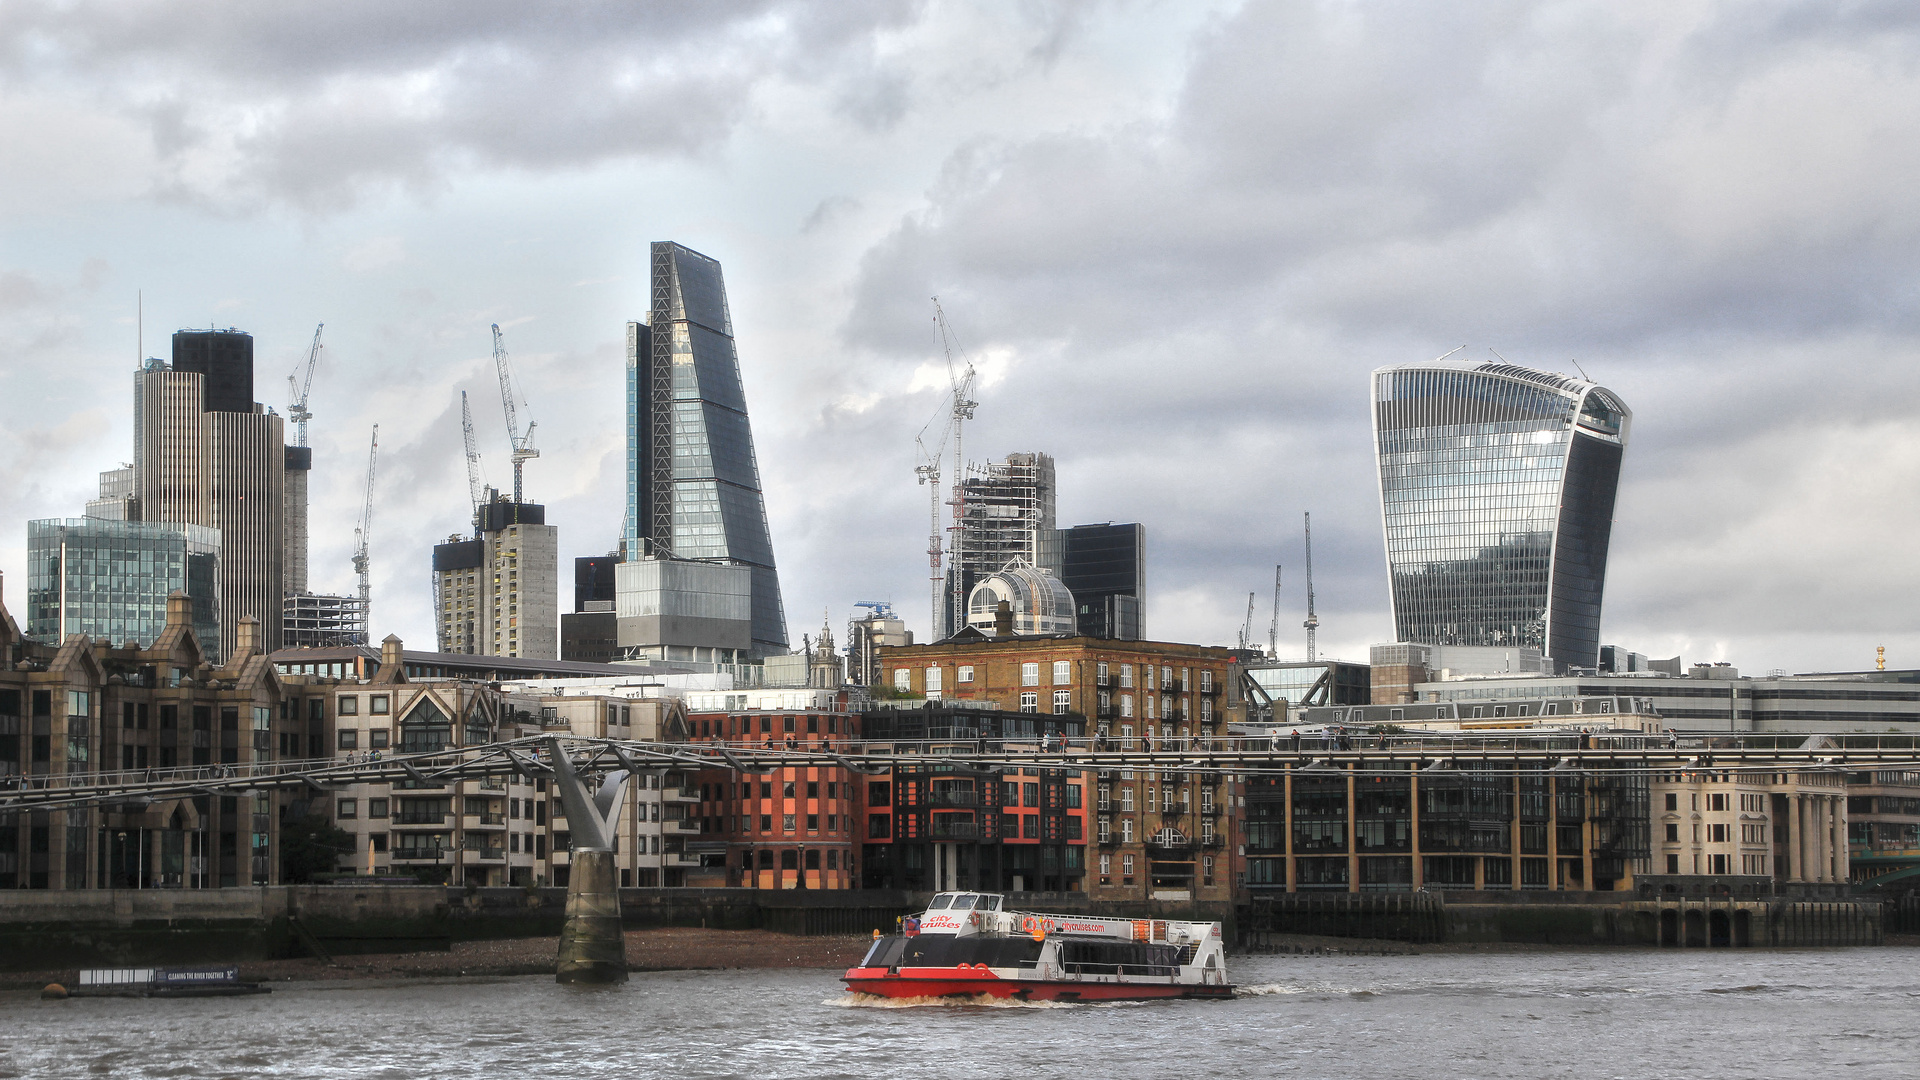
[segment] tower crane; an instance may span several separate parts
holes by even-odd
[[[958,572],[958,541],[960,520],[964,513],[962,431],[964,422],[972,418],[978,403],[971,399],[976,372],[962,350],[959,367],[955,359],[956,343],[937,297],[933,297],[935,327],[947,366],[950,389],[939,410],[916,438],[920,461],[915,470],[919,483],[930,487],[930,532],[928,552],[930,569],[931,607],[930,623],[935,637],[942,636],[943,554],[940,533],[941,473],[946,447],[951,441],[954,457],[951,505],[955,524],[955,577],[949,611],[964,609],[964,583]],[[938,443],[929,448],[927,434],[944,415],[945,421]]]
[[[480,473],[480,455],[478,450],[466,390],[461,392],[462,423],[465,459],[471,507],[477,521],[480,508],[484,498],[484,491]]]
[[[1309,512],[1304,515],[1305,524],[1306,576],[1308,611],[1303,627],[1306,631],[1307,659],[1311,662],[1316,660],[1316,632],[1319,624],[1315,610],[1315,597],[1312,575],[1311,542],[1311,516]]]
[[[512,453],[511,458],[514,474],[514,502],[523,501],[522,472],[524,462],[540,456],[533,444],[535,422],[530,421],[524,434],[519,431],[510,369],[499,324],[492,324],[494,355]]]
[[[1250,648],[1256,595],[1254,592],[1249,592],[1246,617],[1239,631],[1238,640],[1238,647],[1243,650]]]
[[[1282,566],[1276,563],[1272,615],[1269,631],[1269,659],[1278,660],[1278,648],[1277,643],[1279,616],[1278,611],[1281,594],[1281,588]]]
[[[361,615],[369,634],[371,629],[370,608],[370,570],[369,547],[375,473],[377,460],[377,448],[378,424],[373,427],[370,446],[366,493],[360,525],[355,530],[356,542],[352,560],[358,579]]]
[[[309,353],[304,365],[304,377],[299,368],[288,376],[289,388],[288,418],[295,423],[297,434],[296,446],[304,447],[308,446],[308,422],[311,418],[308,402],[319,354],[322,347],[321,338],[324,322],[317,325]]]

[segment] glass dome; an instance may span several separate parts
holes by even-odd
[[[1071,592],[1052,575],[1024,561],[1015,561],[976,585],[968,596],[968,625],[988,634],[994,633],[996,608],[1001,601],[1008,602],[1013,618],[1012,632],[1019,635],[1070,634],[1076,632],[1075,604]]]

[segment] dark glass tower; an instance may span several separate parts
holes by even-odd
[[[1564,667],[1596,668],[1605,570],[1618,478],[1632,413],[1612,392],[1580,379],[1501,364],[1469,369],[1422,364],[1375,371],[1373,419],[1397,640],[1422,644],[1535,647]]]
[[[649,555],[744,564],[751,569],[751,633],[754,653],[785,654],[789,641],[720,263],[671,241],[651,244],[651,314],[648,322],[629,324],[627,558]]]

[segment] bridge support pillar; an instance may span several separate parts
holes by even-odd
[[[573,851],[571,861],[564,925],[560,940],[556,974],[558,983],[620,983],[628,979],[618,888],[618,876],[612,851]]]

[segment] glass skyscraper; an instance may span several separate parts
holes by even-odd
[[[628,500],[624,531],[627,560],[648,556],[739,563],[751,568],[751,651],[763,655],[786,653],[789,639],[720,263],[671,241],[651,244],[651,311],[648,323],[629,323],[628,376]]]
[[[177,590],[192,598],[192,629],[205,656],[217,662],[222,655],[218,607],[220,533],[214,529],[184,523],[123,521],[84,518],[31,520],[28,524],[28,635],[56,645],[75,632],[109,640],[117,647],[129,641],[150,649],[164,629],[168,596]]]
[[[1489,364],[1470,369],[1434,364],[1384,368],[1374,372],[1373,420],[1397,641],[1425,644],[1534,647],[1563,667],[1597,667],[1602,596],[1617,484],[1632,414],[1614,393],[1583,380],[1504,364]]]

